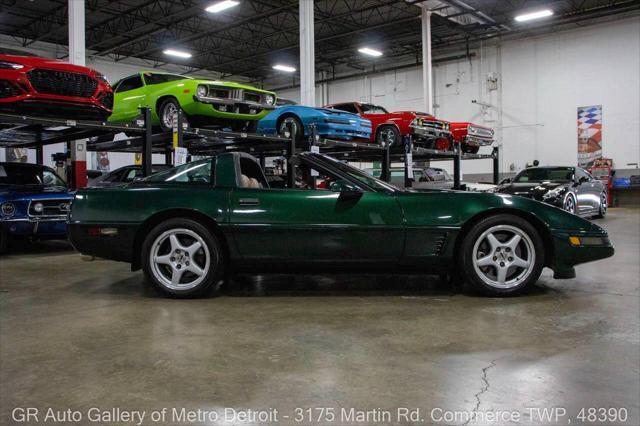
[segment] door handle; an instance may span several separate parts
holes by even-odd
[[[260,205],[260,202],[258,198],[240,198],[239,201],[239,205],[242,206],[255,206]]]

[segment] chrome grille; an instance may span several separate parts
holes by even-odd
[[[494,133],[492,129],[483,128],[474,126],[469,126],[468,131],[468,135],[471,136],[486,139],[493,139],[494,135]]]
[[[28,211],[29,217],[40,218],[66,218],[69,212],[71,200],[65,199],[49,199],[45,200],[32,200],[29,205]],[[40,203],[42,206],[42,211],[36,211],[36,207]]]

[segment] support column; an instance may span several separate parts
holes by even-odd
[[[68,24],[69,54],[68,59],[70,63],[83,66],[86,66],[85,53],[85,4],[84,0],[68,0]],[[86,165],[86,139],[71,141],[69,145],[70,151],[71,168],[70,173],[70,187],[75,189],[87,186]]]
[[[432,66],[431,37],[431,16],[432,12],[425,7],[422,7],[421,17],[422,29],[422,57],[423,79],[423,100],[426,112],[433,115],[433,89]]]
[[[301,105],[315,106],[315,63],[314,18],[314,0],[299,0],[299,27],[300,49],[300,77]]]

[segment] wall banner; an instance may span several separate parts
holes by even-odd
[[[602,157],[602,105],[594,105],[596,106],[577,107],[577,114],[578,140],[578,166],[586,168],[592,165],[595,160]]]

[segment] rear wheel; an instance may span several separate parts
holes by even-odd
[[[383,146],[389,146],[393,144],[395,146],[399,146],[401,143],[401,135],[399,131],[396,126],[390,125],[385,125],[379,127],[376,132],[376,142]]]
[[[303,141],[304,135],[304,129],[301,121],[296,117],[292,116],[288,116],[280,121],[278,128],[278,134],[283,137],[293,137],[293,138],[297,145]]]
[[[466,235],[461,246],[460,259],[462,270],[468,282],[476,289],[486,294],[497,296],[517,294],[537,281],[544,266],[544,250],[543,241],[534,227],[527,221],[519,217],[507,214],[501,214],[483,219]]]
[[[200,223],[190,219],[181,219],[175,218],[161,223],[150,232],[145,240],[142,248],[144,276],[159,292],[167,296],[180,298],[195,297],[217,290],[223,273],[223,256],[220,244],[215,236]]]

